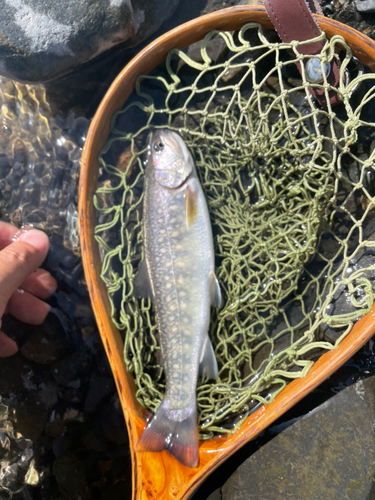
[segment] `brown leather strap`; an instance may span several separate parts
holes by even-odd
[[[316,0],[264,0],[266,11],[279,35],[284,42],[289,43],[293,40],[304,41],[314,38],[320,35],[321,31],[312,14],[313,13],[322,14],[322,10]],[[304,55],[309,55],[313,56],[319,54],[324,46],[324,41],[298,46],[298,52]],[[339,78],[339,60],[336,55],[331,63],[331,70],[327,78],[328,83],[334,87],[338,86]],[[327,104],[324,90],[320,90],[310,87],[310,93],[314,95],[323,108],[327,108]],[[341,103],[337,91],[330,91],[328,93],[331,106]],[[301,71],[299,64],[297,64],[299,70]]]

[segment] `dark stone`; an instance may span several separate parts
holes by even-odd
[[[119,445],[128,443],[128,436],[124,419],[119,403],[117,409],[111,401],[107,403],[102,405],[100,409],[99,418],[100,423],[105,435],[108,440],[113,442]],[[114,401],[118,401],[117,397]]]
[[[90,412],[95,411],[99,404],[114,391],[114,387],[115,388],[113,379],[106,378],[93,373],[90,382],[89,388],[85,402],[85,411]]]
[[[53,441],[52,446],[52,450],[56,458],[62,455],[68,450],[72,443],[72,437],[67,434],[66,434],[59,436]]]
[[[4,153],[0,154],[0,179],[4,179],[8,174],[11,168],[11,163],[9,159]]]
[[[2,330],[17,343],[19,349],[24,343],[32,332],[36,327],[29,325],[25,324],[13,317],[9,315],[5,315],[2,320]]]
[[[109,448],[109,445],[107,440],[103,438],[103,435],[97,435],[93,429],[92,428],[82,436],[82,444],[87,448],[94,451],[99,452],[107,452]]]
[[[344,276],[345,278],[349,278],[352,273],[362,269],[368,269],[363,273],[362,277],[369,281],[374,291],[375,289],[375,272],[371,267],[374,261],[375,251],[369,243],[366,247],[357,249],[350,259],[349,266]],[[331,302],[327,308],[326,313],[333,316],[351,313],[355,313],[359,310],[352,303],[352,296],[349,292],[348,286],[340,285],[335,292]],[[324,324],[321,328],[321,332],[325,335],[325,339],[334,343],[342,333],[342,330],[333,328],[328,324]],[[365,290],[358,285],[354,293],[354,297],[358,302],[365,297]],[[375,240],[375,233],[367,235],[365,231],[364,237],[371,242]],[[366,230],[368,234],[370,227],[367,227]],[[339,279],[335,280],[338,284]]]
[[[222,488],[222,500],[248,500],[250,491],[253,500],[278,500],[283,497],[292,500],[348,499],[359,500],[374,498],[373,464],[375,460],[375,451],[373,423],[375,416],[375,377],[373,376],[346,389],[305,416],[289,427],[246,460],[230,478]]]
[[[356,7],[359,12],[366,12],[371,13],[375,12],[375,1],[373,0],[357,0],[356,3]]]
[[[80,496],[82,500],[88,500],[90,497],[90,492],[85,477],[84,462],[80,461],[74,453],[68,451],[56,459],[53,465],[53,473],[56,479],[60,491],[64,499],[71,500],[77,500]]]
[[[16,393],[22,398],[26,392],[26,388],[24,386],[23,379],[29,371],[22,358],[19,354],[13,356],[8,358],[2,358],[0,365],[0,394],[4,396],[12,393]]]
[[[63,386],[69,386],[71,382],[78,379],[81,372],[84,370],[86,357],[83,349],[80,349],[56,363],[51,366],[51,371],[53,376],[57,383]]]
[[[67,73],[81,64],[87,62],[95,56],[120,43],[130,48],[144,40],[159,28],[164,21],[174,13],[179,0],[164,0],[160,2],[151,2],[147,0],[100,0],[92,1],[67,0],[63,2],[54,2],[50,0],[0,0],[0,5],[2,14],[0,18],[0,73],[13,79],[31,82],[43,82],[51,80]]]
[[[14,424],[14,429],[26,438],[30,439],[33,441],[37,440],[38,438],[44,430],[48,419],[48,410],[41,404],[37,394],[34,392],[29,394],[26,398],[14,405],[16,416]]]
[[[52,408],[58,401],[57,389],[56,384],[50,382],[44,383],[44,382],[39,385],[39,397],[42,403],[48,408]]]
[[[21,350],[22,355],[29,360],[43,364],[50,364],[56,362],[67,350],[67,346],[64,338],[58,337],[57,336],[51,337],[44,331],[38,331],[32,333],[29,338],[23,346]]]
[[[218,489],[211,493],[207,499],[208,500],[221,500],[221,494],[220,489]]]

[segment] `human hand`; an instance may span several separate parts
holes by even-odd
[[[44,232],[31,228],[20,230],[8,223],[0,222],[0,329],[2,314],[10,314],[22,321],[30,324],[37,325],[42,323],[50,310],[50,305],[39,299],[47,299],[57,288],[56,280],[46,271],[39,268],[46,256],[49,248],[49,240]],[[0,330],[0,357],[6,357],[15,354],[18,350],[17,344],[3,332]]]

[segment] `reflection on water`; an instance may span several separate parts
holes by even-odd
[[[0,77],[0,219],[11,222],[19,227],[26,225],[42,229],[50,237],[51,247],[44,265],[58,280],[58,290],[49,301],[52,306],[51,313],[42,327],[24,325],[11,318],[4,318],[3,329],[18,341],[21,353],[0,362],[0,498],[32,498],[44,489],[47,499],[60,498],[60,492],[68,493],[68,498],[87,498],[89,488],[84,469],[88,456],[93,461],[86,474],[99,477],[96,468],[101,458],[95,438],[99,442],[102,453],[110,453],[111,441],[128,442],[117,399],[114,395],[114,386],[97,331],[85,283],[80,253],[77,214],[79,168],[82,149],[90,120],[70,113],[67,117],[53,116],[43,87],[19,84]],[[101,415],[100,404],[106,399],[106,415]],[[126,463],[117,479],[129,472]],[[95,420],[97,439],[93,435],[91,420]],[[124,460],[121,451],[118,458],[107,455],[109,460]],[[76,451],[76,446],[85,452],[82,459]],[[112,427],[112,435],[107,438],[106,431]]]
[[[52,118],[50,108],[45,98],[45,89],[21,84],[2,78],[0,84],[1,127],[0,144],[0,217],[18,225],[33,225],[45,231],[57,242],[79,254],[79,246],[77,222],[77,186],[81,153],[89,123],[87,119],[71,115],[64,119],[60,117]]]

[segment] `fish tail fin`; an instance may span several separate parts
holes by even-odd
[[[169,417],[165,409],[163,401],[152,420],[139,439],[137,445],[136,450],[140,452],[159,452],[165,449],[181,463],[187,467],[193,468],[197,466],[199,453],[198,442],[197,416],[195,407],[188,417],[183,420],[174,420]]]

